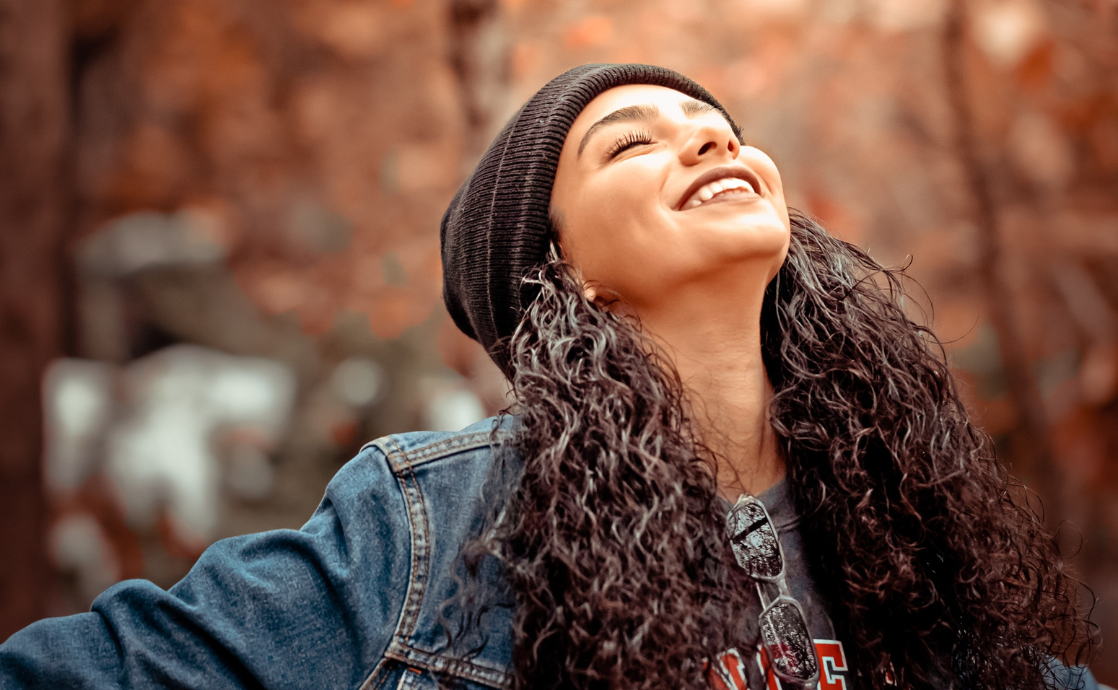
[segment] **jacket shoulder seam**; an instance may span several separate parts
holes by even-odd
[[[394,473],[409,472],[420,466],[462,453],[493,445],[495,441],[499,443],[513,438],[513,432],[502,430],[497,432],[496,438],[491,431],[475,432],[467,434],[457,434],[421,445],[415,448],[406,448],[399,443],[396,435],[386,436],[367,443],[362,450],[372,447],[378,447],[389,460],[390,465]]]

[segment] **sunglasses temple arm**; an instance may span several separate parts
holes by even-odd
[[[755,587],[763,610],[767,609],[774,600],[769,597],[761,581],[757,580],[754,580]]]
[[[782,575],[778,578],[776,583],[778,587],[780,595],[790,598],[794,598],[791,593],[790,588],[787,582],[787,579],[782,571]]]

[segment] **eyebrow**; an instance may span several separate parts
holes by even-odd
[[[660,111],[654,104],[628,106],[610,113],[591,125],[583,137],[578,148],[578,156],[580,156],[590,140],[593,134],[603,127],[621,122],[650,122],[659,117]],[[713,106],[702,101],[691,99],[680,103],[684,116],[691,117],[718,110]]]

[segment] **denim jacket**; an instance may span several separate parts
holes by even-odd
[[[301,530],[279,530],[224,539],[208,548],[186,577],[167,591],[141,579],[118,583],[98,596],[88,613],[40,621],[11,636],[0,648],[0,688],[297,688],[371,690],[439,687],[439,676],[452,676],[460,688],[506,688],[511,657],[511,609],[495,608],[483,619],[488,644],[470,661],[452,663],[440,622],[440,610],[453,591],[452,570],[461,545],[476,533],[488,509],[481,491],[495,457],[491,442],[510,439],[517,421],[508,416],[499,428],[491,418],[454,433],[418,432],[389,436],[369,443],[333,477],[317,510]],[[1097,688],[1089,673],[1083,673],[1081,688]]]
[[[0,688],[304,688],[350,690],[437,688],[437,675],[452,669],[439,619],[440,607],[453,591],[449,573],[462,543],[478,528],[486,512],[481,490],[492,463],[493,418],[455,433],[419,432],[389,436],[369,443],[331,479],[319,508],[300,530],[279,530],[224,539],[209,547],[184,579],[166,591],[145,580],[118,582],[97,597],[88,613],[39,621],[11,636],[0,648]],[[491,632],[485,648],[472,660],[454,665],[452,672],[466,689],[506,687],[511,656],[511,610],[497,608],[483,619]],[[497,438],[510,438],[514,420],[507,417]]]

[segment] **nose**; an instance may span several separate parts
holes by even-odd
[[[724,121],[719,122],[704,118],[702,122],[695,122],[695,128],[685,145],[681,153],[681,160],[686,165],[694,165],[713,158],[725,158],[732,160],[738,156],[741,144],[729,124]]]

